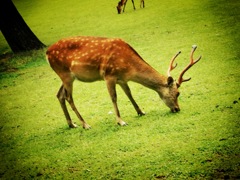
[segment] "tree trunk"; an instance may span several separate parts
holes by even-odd
[[[11,0],[0,0],[0,28],[2,32],[3,35],[14,53],[19,52],[32,50],[39,49],[40,49],[46,46],[38,39],[25,22],[14,5]]]

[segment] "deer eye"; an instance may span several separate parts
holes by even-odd
[[[178,91],[177,96],[178,98],[180,94],[180,93]]]

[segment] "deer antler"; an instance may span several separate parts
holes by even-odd
[[[170,71],[171,71],[176,68],[177,64],[177,62],[174,67],[173,65],[174,61],[176,58],[181,52],[180,50],[171,60],[170,63],[167,73],[168,77],[172,76],[170,75]]]
[[[179,88],[181,84],[183,82],[189,81],[191,78],[191,77],[187,79],[183,79],[183,75],[184,75],[186,71],[199,61],[201,59],[201,55],[197,60],[194,61],[193,56],[193,54],[197,48],[197,47],[198,46],[194,45],[193,44],[192,49],[190,56],[190,62],[181,73],[178,79],[178,82],[177,83]]]

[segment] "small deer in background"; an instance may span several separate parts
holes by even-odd
[[[120,39],[113,39],[98,37],[83,37],[79,36],[60,40],[48,48],[46,54],[50,65],[63,82],[57,94],[59,100],[67,121],[69,127],[73,128],[77,126],[72,122],[65,103],[67,101],[82,123],[84,129],[89,129],[90,127],[84,120],[75,106],[72,95],[73,87],[73,83],[75,79],[85,82],[92,82],[100,80],[104,80],[106,84],[108,91],[112,101],[116,116],[117,123],[122,126],[127,125],[121,118],[117,103],[116,84],[119,84],[133,105],[138,115],[144,115],[145,113],[139,108],[132,95],[127,82],[132,81],[140,84],[157,92],[165,104],[170,108],[172,112],[176,112],[181,111],[178,102],[179,91],[178,89],[182,83],[191,79],[183,79],[183,75],[189,68],[200,60],[201,56],[195,61],[193,59],[193,54],[197,47],[193,45],[190,57],[190,62],[181,73],[177,81],[174,81],[170,74],[170,73],[178,64],[173,65],[176,58],[180,53],[179,51],[171,60],[167,73],[168,77],[159,73],[145,61],[141,57],[129,44]]]
[[[121,14],[122,10],[122,5],[123,7],[123,13],[125,11],[125,7],[128,0],[121,0],[118,2],[117,9],[118,14]],[[144,8],[145,6],[144,0],[140,0],[140,8]],[[132,0],[133,7],[134,11],[136,8],[135,7],[134,0]]]

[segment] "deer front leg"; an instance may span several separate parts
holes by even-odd
[[[125,7],[127,3],[127,0],[125,0],[125,2],[123,4],[123,12],[125,12]]]
[[[140,8],[144,8],[145,6],[144,0],[141,0],[140,4]]]
[[[145,114],[139,107],[135,101],[132,96],[131,91],[127,83],[119,83],[119,84],[124,91],[127,96],[133,105],[136,111],[139,116],[145,115]]]
[[[116,116],[117,123],[122,126],[124,126],[128,124],[126,123],[121,119],[119,110],[117,104],[117,100],[116,85],[116,80],[114,79],[107,78],[104,80],[106,80],[108,91],[110,95],[114,108]]]
[[[134,10],[137,9],[135,7],[134,0],[132,0],[132,2]]]

